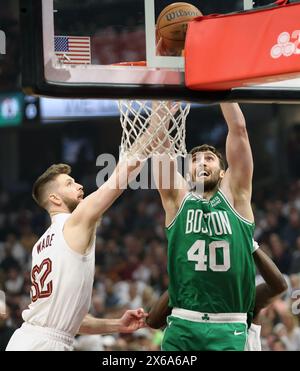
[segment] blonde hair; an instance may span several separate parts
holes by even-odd
[[[46,203],[44,199],[44,192],[47,185],[52,181],[56,179],[58,175],[63,174],[70,174],[71,172],[71,168],[69,165],[65,164],[55,164],[51,166],[40,176],[38,178],[35,182],[32,189],[32,196],[36,203],[43,208],[46,208]]]

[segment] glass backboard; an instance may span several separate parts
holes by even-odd
[[[39,15],[41,19],[32,32],[39,33],[40,26],[42,35],[35,35],[36,41],[32,41],[32,48],[38,48],[40,38],[42,45],[42,65],[37,71],[43,74],[43,85],[51,86],[48,95],[83,97],[98,96],[108,98],[132,96],[161,97],[192,97],[208,100],[227,100],[231,99],[250,100],[265,100],[262,91],[271,89],[274,93],[270,100],[276,101],[280,98],[279,89],[285,90],[298,89],[300,95],[300,79],[290,80],[248,88],[234,89],[229,92],[192,92],[184,87],[184,58],[180,56],[160,56],[156,54],[155,24],[158,16],[163,9],[175,1],[165,0],[22,0],[23,18],[23,28],[27,22],[36,22]],[[215,13],[227,13],[252,9],[254,5],[252,0],[189,0],[188,2],[199,8],[204,15]],[[255,7],[272,3],[272,1],[255,1]],[[31,59],[33,64],[37,54]],[[256,90],[262,90],[256,95]]]

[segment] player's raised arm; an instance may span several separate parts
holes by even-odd
[[[129,182],[137,175],[141,168],[142,164],[138,161],[134,161],[121,160],[108,180],[97,190],[88,196],[80,202],[66,223],[64,229],[64,236],[70,247],[81,254],[85,253],[87,246],[89,246],[94,235],[95,228],[97,223],[104,213],[123,192],[126,188]]]
[[[229,180],[231,189],[235,196],[236,197],[243,197],[250,198],[252,189],[253,163],[253,159],[244,116],[238,104],[236,103],[222,103],[221,108],[228,127],[228,132],[226,144],[226,156],[228,164],[228,170],[230,174]]]
[[[124,153],[119,163],[110,178],[96,191],[81,201],[65,224],[64,232],[64,236],[68,244],[76,251],[82,254],[86,252],[87,246],[90,246],[92,238],[94,238],[94,232],[97,222],[103,214],[121,194],[130,182],[141,170],[142,163],[136,159],[146,159],[151,154],[158,142],[165,146],[164,139],[161,139],[161,129],[171,113],[169,109],[162,108],[161,110],[155,110],[155,114],[151,116],[149,127],[139,136],[126,153]]]
[[[178,107],[174,102],[169,102],[164,113],[164,107],[161,107],[158,111],[155,106],[157,103],[153,102],[153,110],[159,114],[152,117],[151,116],[150,125],[151,130],[157,130],[157,135],[151,140],[154,144],[159,141],[161,144],[157,153],[152,156],[153,176],[154,176],[155,184],[159,192],[166,215],[166,225],[169,224],[176,214],[181,202],[188,190],[188,185],[186,181],[177,169],[177,161],[169,154],[174,152],[173,148],[174,144],[167,134],[170,129],[171,116],[168,112],[168,107],[171,111],[171,114],[174,115]]]
[[[232,202],[234,207],[243,217],[252,222],[254,221],[254,218],[251,206],[253,167],[253,159],[244,116],[238,104],[236,103],[222,103],[221,108],[228,127],[228,133],[226,143],[226,156],[228,164],[228,168],[222,181],[221,188]]]

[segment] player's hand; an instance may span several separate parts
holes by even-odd
[[[176,114],[179,109],[180,105],[180,102],[172,101],[166,101],[163,106],[160,101],[153,101],[152,104],[152,111],[155,112],[155,116],[158,116],[159,120],[159,121],[166,116],[169,116],[171,112],[172,117],[173,116]]]
[[[130,333],[135,331],[141,328],[147,327],[146,322],[145,324],[145,319],[148,315],[148,313],[145,313],[143,308],[140,308],[136,310],[127,310],[124,314],[120,319],[120,327],[119,332],[122,333]]]
[[[160,37],[157,38],[156,47],[156,54],[160,56],[165,56],[170,55],[168,50],[164,43],[162,38]]]
[[[157,37],[156,48],[156,55],[161,56],[182,56],[182,49],[175,48],[173,49],[167,47],[161,37],[159,37],[158,39]]]

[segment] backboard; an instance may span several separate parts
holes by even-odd
[[[155,22],[160,12],[174,0],[90,0],[86,1],[76,0],[21,0],[21,16],[23,44],[23,86],[27,93],[52,96],[89,98],[93,97],[104,98],[176,98],[206,102],[226,100],[245,101],[300,101],[300,79],[290,80],[278,83],[218,92],[196,92],[187,89],[184,84],[184,57],[160,56],[156,54],[155,35]],[[198,7],[203,14],[226,13],[253,9],[253,0],[188,0],[188,2]],[[272,3],[272,1],[261,0],[255,2],[256,6]],[[139,64],[128,65],[128,62],[145,61],[145,65]]]

